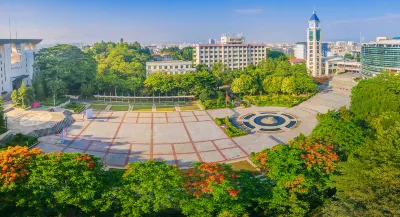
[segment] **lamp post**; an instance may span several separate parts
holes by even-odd
[[[8,116],[6,115],[4,115],[5,123],[6,132],[8,129],[8,122],[7,119],[8,121]]]

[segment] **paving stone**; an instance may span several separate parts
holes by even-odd
[[[132,155],[132,154],[129,156],[128,163],[134,162],[132,163],[137,162],[144,162],[150,160],[150,156],[146,155],[148,156],[144,155]]]
[[[155,123],[167,123],[167,119],[165,118],[154,118],[153,121]]]
[[[208,142],[202,142],[194,143],[196,147],[196,149],[200,152],[205,151],[216,150],[216,149],[212,142],[210,141],[206,141]]]
[[[59,152],[61,151],[66,147],[53,145],[51,144],[39,143],[36,147],[43,150],[43,151],[47,153],[54,152]]]
[[[158,145],[153,145],[153,154],[173,154],[172,146],[169,144],[162,144]]]
[[[157,118],[162,117],[164,117],[165,119],[166,115],[165,113],[157,113],[159,112],[155,113],[154,112],[153,117]]]
[[[172,165],[176,164],[176,162],[173,155],[153,155],[154,160],[159,161],[164,161],[168,164],[172,164]]]
[[[88,147],[91,142],[92,142],[94,141],[84,140],[75,140],[69,145],[67,146],[70,148],[85,149]]]
[[[240,158],[246,157],[247,155],[242,151],[238,148],[230,148],[232,149],[227,149],[221,150],[221,151],[228,160],[230,160]]]
[[[201,152],[200,155],[203,161],[206,162],[218,162],[223,161],[225,160],[221,154],[217,151],[212,151],[208,152]]]
[[[197,119],[200,121],[205,121],[209,120],[212,121],[212,119],[208,116],[197,116]]]
[[[62,152],[67,153],[82,153],[84,150],[72,148],[67,148]]]
[[[137,155],[140,154],[150,154],[150,144],[144,145],[140,144],[140,145],[137,144],[133,144],[131,150],[131,154]]]
[[[187,167],[193,165],[193,163],[197,162],[201,161],[200,160],[195,153],[191,154],[177,154],[178,165],[180,166]]]
[[[185,143],[181,144],[174,144],[175,152],[178,153],[190,153],[195,152],[195,151],[191,143]]]
[[[105,154],[104,152],[94,151],[87,151],[84,153],[91,155],[93,155],[100,158],[103,158]]]
[[[113,153],[127,153],[125,154],[129,153],[130,145],[131,144],[114,143],[116,144],[112,144],[109,151]]]
[[[120,154],[108,153],[105,158],[105,161],[107,165],[124,166],[125,166],[125,163],[128,156],[127,154]]]
[[[186,122],[194,122],[198,120],[193,116],[188,116],[190,117],[182,117],[185,123]]]
[[[170,123],[181,123],[182,121],[180,117],[172,117],[170,118],[169,116],[168,121]]]
[[[228,148],[236,147],[236,146],[233,141],[230,140],[232,139],[224,139],[222,140],[215,140],[214,142],[219,149],[223,149]]]
[[[145,118],[143,117],[151,118],[152,117],[152,113],[148,113],[140,112],[139,115],[140,118]]]
[[[107,151],[110,145],[110,143],[102,142],[98,141],[94,141],[90,146],[90,147],[87,149],[91,151],[95,151],[106,152]]]
[[[185,112],[180,112],[181,116],[184,117],[194,117],[194,114],[191,112],[187,112],[183,111]]]
[[[151,123],[152,122],[152,118],[144,118],[140,117],[138,120],[138,123]]]

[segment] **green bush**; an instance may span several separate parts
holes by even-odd
[[[229,135],[227,136],[234,137],[243,136],[249,134],[245,131],[240,129],[233,125],[228,116],[224,118],[215,118],[215,121],[217,125],[222,126],[220,125],[225,125],[224,131]]]
[[[81,111],[81,110],[87,105],[83,104],[72,102],[73,103],[69,103],[66,107],[66,109],[69,109],[74,111],[74,113],[77,113]]]
[[[292,107],[299,104],[313,96],[314,94],[303,95],[297,96],[288,95],[274,94],[270,94],[272,95],[251,96],[245,96],[244,98],[252,104],[259,106],[275,106]]]
[[[39,140],[35,137],[28,136],[20,133],[16,134],[15,134],[10,141],[6,142],[6,146],[1,148],[0,150],[4,150],[8,148],[8,146],[13,146],[11,147],[18,146],[28,146],[32,145],[38,141]],[[28,145],[27,143],[28,141]]]
[[[229,103],[231,102],[226,103],[225,100],[218,99],[216,100],[204,100],[206,101],[199,100],[199,103],[203,105],[204,109],[209,109],[226,108],[234,108],[235,106],[236,105]]]

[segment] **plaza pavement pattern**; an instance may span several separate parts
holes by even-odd
[[[75,116],[76,122],[69,128],[65,142],[61,145],[61,140],[59,135],[48,136],[39,138],[40,142],[37,147],[42,149],[46,152],[80,152],[94,155],[100,157],[107,166],[114,167],[123,167],[130,162],[146,161],[152,159],[162,161],[182,167],[187,167],[196,162],[224,162],[248,157],[251,152],[257,152],[265,148],[271,148],[280,143],[284,144],[301,133],[309,135],[318,122],[316,115],[320,113],[326,113],[328,110],[350,105],[350,88],[356,84],[351,80],[353,75],[336,76],[326,88],[315,96],[297,106],[291,108],[279,107],[257,107],[200,111],[166,112],[124,112],[96,111],[92,120],[84,120],[79,116]],[[283,112],[295,116],[298,122],[298,126],[288,131],[272,133],[256,133],[230,139],[225,132],[212,120],[216,117],[236,117],[258,111],[271,112]]]

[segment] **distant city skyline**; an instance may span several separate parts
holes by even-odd
[[[160,43],[207,42],[210,37],[218,40],[221,34],[233,31],[244,34],[247,42],[286,43],[292,43],[306,40],[307,22],[315,8],[320,19],[323,33],[323,41],[335,41],[342,40],[359,42],[360,31],[366,41],[372,41],[378,36],[400,36],[400,29],[395,27],[400,21],[400,1],[394,0],[381,0],[378,5],[376,0],[351,1],[339,0],[327,0],[323,2],[312,0],[273,0],[269,1],[255,0],[225,0],[213,1],[209,0],[195,1],[173,0],[166,1],[158,0],[139,1],[117,0],[112,1],[100,0],[91,0],[83,1],[73,0],[65,1],[35,0],[35,2],[28,0],[3,0],[0,4],[0,38],[9,38],[9,17],[11,21],[11,34],[14,39],[18,31],[18,38],[38,38],[43,39],[43,44],[60,43],[91,43],[103,40],[117,42],[122,38],[128,42],[138,41],[143,44]]]

